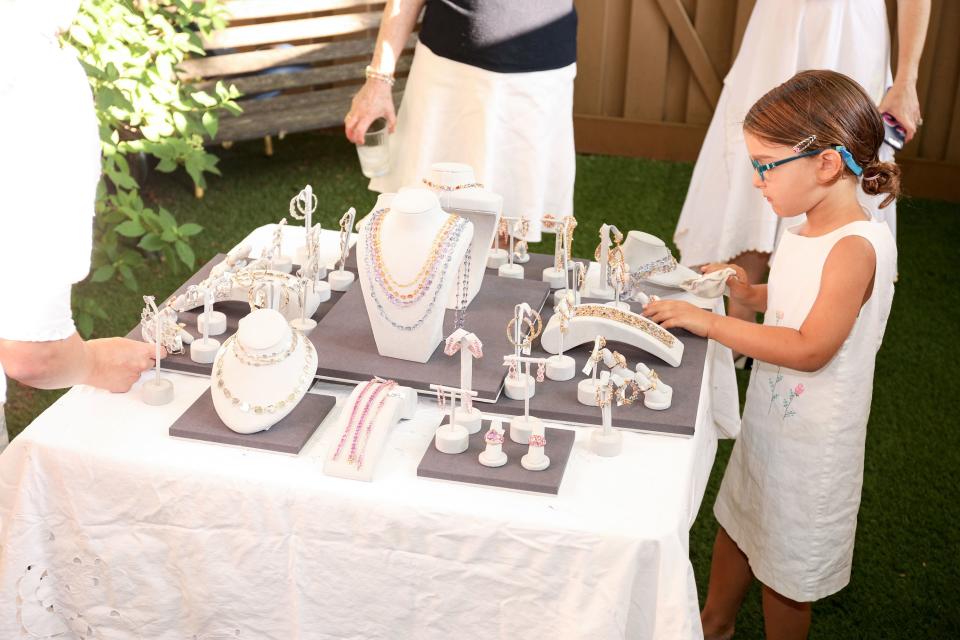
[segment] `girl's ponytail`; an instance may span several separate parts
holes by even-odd
[[[881,203],[879,207],[884,208],[896,200],[900,193],[900,187],[901,171],[899,166],[893,163],[877,161],[871,162],[864,168],[861,183],[862,190],[868,195],[888,194]]]

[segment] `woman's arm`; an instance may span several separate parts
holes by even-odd
[[[86,384],[116,392],[126,392],[139,377],[141,373],[154,365],[155,345],[122,338],[112,338],[84,341],[75,333],[63,340],[36,342],[0,340],[0,362],[6,375],[28,386],[43,389],[65,388],[78,384]]]
[[[892,86],[882,99],[878,109],[882,112],[889,112],[899,121],[906,131],[906,141],[910,141],[914,136],[921,116],[916,87],[920,61],[928,26],[931,0],[898,0],[897,7],[898,35],[898,51],[896,75]]]
[[[768,363],[802,371],[816,371],[826,365],[838,351],[850,333],[862,306],[872,289],[877,257],[870,242],[860,236],[849,236],[839,241],[833,248],[824,265],[819,293],[808,315],[800,329],[760,325],[710,313],[684,302],[662,300],[648,304],[643,313],[666,328],[680,327],[717,341],[738,352]]]
[[[425,0],[387,0],[378,35],[371,66],[376,72],[393,76],[397,62],[422,10]],[[394,131],[396,118],[391,85],[386,81],[370,77],[354,97],[350,110],[345,119],[346,137],[356,144],[361,144],[365,134],[371,123],[379,117],[386,118],[390,131]]]

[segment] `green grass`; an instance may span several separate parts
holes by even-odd
[[[900,278],[885,341],[877,360],[872,414],[868,431],[866,465],[852,581],[843,591],[814,605],[813,639],[854,638],[960,638],[960,509],[955,491],[960,475],[960,439],[954,403],[956,399],[960,331],[953,313],[960,305],[954,270],[960,244],[960,205],[905,198],[899,206]],[[258,143],[243,144],[221,153],[224,178],[213,178],[204,200],[195,200],[186,177],[157,175],[146,185],[147,196],[169,208],[181,222],[194,220],[207,228],[194,242],[199,262],[234,245],[255,227],[286,216],[288,200],[307,182],[315,186],[322,222],[329,227],[349,205],[364,214],[376,200],[358,171],[354,150],[340,137],[313,134],[291,137],[276,145],[276,156],[265,159]],[[580,156],[577,167],[576,214],[581,226],[574,252],[587,257],[595,246],[587,233],[604,221],[615,222],[622,229],[642,229],[670,239],[691,174],[691,165],[619,158]],[[691,531],[690,550],[701,599],[705,596],[712,543],[717,527],[711,509],[733,442],[722,441],[699,517]],[[139,320],[140,298],[118,284],[97,288],[98,300],[112,315],[96,327],[97,335],[122,335]],[[6,413],[13,436],[59,396],[58,392],[35,392],[13,384]],[[759,590],[752,590],[738,620],[737,638],[762,638]],[[157,263],[147,292],[163,298],[186,278]],[[552,251],[552,235],[533,250]],[[81,284],[74,295],[90,295],[90,287]]]

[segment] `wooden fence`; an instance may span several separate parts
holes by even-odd
[[[755,0],[575,0],[579,16],[578,67],[574,106],[577,148],[582,152],[690,161],[695,160],[722,86],[722,82],[735,57]],[[917,137],[898,155],[907,194],[960,201],[960,0],[933,0],[931,17],[917,87],[925,122]],[[894,45],[892,60],[896,60],[896,0],[887,0]]]

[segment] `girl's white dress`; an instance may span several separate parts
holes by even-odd
[[[831,69],[849,76],[862,85],[870,97],[878,104],[891,81],[889,64],[890,44],[886,10],[884,0],[757,0],[747,27],[739,53],[728,75],[699,155],[674,237],[684,265],[725,262],[746,251],[772,252],[783,226],[752,182],[753,169],[743,140],[742,123],[748,110],[757,99],[801,70]],[[861,202],[875,219],[887,221],[895,235],[895,203],[879,211],[880,198],[858,192]],[[892,160],[892,149],[882,144],[881,159]]]
[[[888,226],[880,221],[853,222],[818,238],[797,235],[795,226],[784,233],[773,259],[768,285],[768,304],[764,324],[799,329],[818,295],[823,264],[836,242],[852,234],[869,240],[877,256],[873,290],[841,348],[828,364],[816,372],[808,373],[760,362],[754,364],[746,399],[741,432],[736,442],[714,507],[716,518],[747,557],[756,578],[778,593],[797,601],[812,601],[834,593],[849,583],[857,516],[861,495],[866,430],[871,404],[875,356],[881,344],[893,297],[896,255],[894,240]]]

